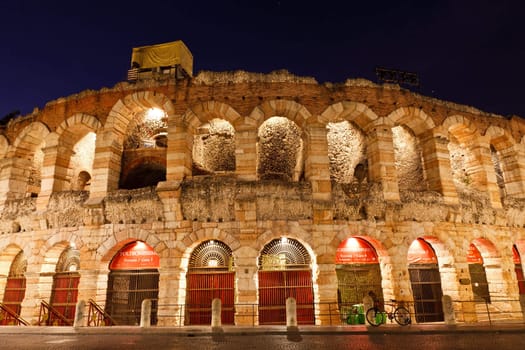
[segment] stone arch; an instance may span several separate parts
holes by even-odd
[[[62,122],[55,131],[60,137],[65,137],[68,130],[72,129],[77,128],[81,126],[96,133],[102,128],[102,124],[97,117],[87,114],[83,113],[76,113]]]
[[[0,159],[5,158],[8,152],[9,148],[9,142],[7,138],[3,135],[0,135]]]
[[[128,95],[116,103],[111,110],[104,126],[104,131],[111,131],[115,134],[114,136],[117,143],[122,144],[125,132],[128,128],[136,113],[153,108],[157,108],[162,110],[169,116],[174,115],[174,105],[168,97],[161,93],[154,91],[142,91]]]
[[[7,276],[9,275],[10,268],[12,263],[15,258],[19,253],[25,250],[18,244],[14,243],[10,243],[1,250],[0,259],[0,275]],[[0,290],[4,290],[1,287]]]
[[[40,273],[54,273],[56,268],[57,263],[61,255],[64,250],[70,247],[80,251],[83,247],[83,242],[81,238],[77,235],[65,232],[61,232],[50,237],[45,243],[41,249],[42,254],[39,254],[41,260]]]
[[[40,146],[50,132],[49,128],[45,124],[41,122],[37,121],[32,123],[27,126],[19,133],[17,137],[13,143],[14,155],[15,157],[27,159],[31,159],[38,146]]]
[[[184,123],[194,130],[201,125],[209,122],[213,119],[223,119],[227,121],[235,128],[238,124],[242,123],[242,117],[236,110],[229,105],[218,101],[206,101],[193,106],[183,114],[182,119]]]
[[[514,146],[517,143],[512,135],[506,130],[498,126],[491,125],[486,129],[485,136],[489,137],[489,142],[498,150],[504,150]]]
[[[264,121],[274,116],[284,117],[292,121],[303,131],[306,123],[306,121],[313,115],[304,106],[292,100],[278,99],[266,101],[253,109],[248,118],[254,120],[254,123],[258,129]]]
[[[101,259],[98,261],[101,271],[109,271],[109,264],[117,252],[119,251],[128,244],[135,241],[142,241],[151,246],[154,250],[161,258],[166,256],[169,251],[167,242],[160,240],[157,235],[149,231],[138,229],[130,229],[119,232],[116,232],[99,245],[97,249],[97,255]],[[166,262],[162,259],[160,260],[161,266],[166,263]]]
[[[376,113],[371,110],[368,106],[362,103],[351,101],[342,101],[329,106],[320,114],[319,120],[322,124],[326,124],[330,122],[348,121],[353,123],[363,130],[365,130],[379,118]]]
[[[418,136],[426,132],[432,130],[436,126],[432,118],[425,113],[422,108],[410,107],[402,107],[390,113],[387,118],[390,119],[393,125],[404,125],[413,131],[416,136]]]

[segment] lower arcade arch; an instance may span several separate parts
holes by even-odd
[[[366,239],[359,237],[350,237],[341,242],[336,252],[336,271],[338,282],[338,300],[340,313],[344,316],[351,312],[353,305],[362,303],[365,296],[369,295],[369,292],[373,292],[379,301],[384,299],[383,295],[381,271],[376,250]]]
[[[272,240],[266,245],[261,252],[258,263],[259,267],[258,277],[259,325],[281,325],[286,324],[286,301],[290,296],[296,300],[297,320],[298,325],[315,324],[313,284],[310,254],[302,244],[294,239],[283,237]]]
[[[139,325],[141,316],[141,304],[144,299],[152,299],[151,314],[151,325],[157,325],[157,311],[159,287],[159,276],[160,258],[151,246],[141,241],[135,241],[126,245],[116,253],[109,265],[110,272],[108,278],[105,310],[117,325]]]
[[[21,305],[25,296],[26,288],[26,280],[25,275],[27,267],[27,261],[22,250],[15,257],[12,262],[6,282],[2,304],[2,308],[0,308],[0,325],[14,325],[18,324],[15,316],[20,316],[21,312]]]
[[[191,325],[211,325],[211,308],[213,299],[221,299],[221,324],[234,324],[235,306],[234,308],[235,294],[235,276],[232,251],[226,244],[220,241],[212,240],[208,240],[197,246],[193,251],[190,257],[188,271],[186,278],[187,282],[186,286],[186,324]]]
[[[525,279],[523,271],[522,262],[522,260],[520,254],[516,245],[513,245],[513,250],[512,248],[513,255],[513,259],[516,277],[518,285],[519,296],[521,304],[523,310],[525,307]]]
[[[49,304],[52,309],[44,323],[49,326],[60,326],[73,325],[78,297],[78,287],[80,279],[79,269],[80,267],[80,252],[76,249],[72,247],[68,247],[61,253],[56,266],[56,271],[53,277],[51,295]]]
[[[491,300],[484,262],[483,258],[479,250],[474,243],[470,243],[467,259],[472,289],[474,300],[477,302],[486,302],[490,303]],[[478,242],[477,244],[483,244]]]
[[[443,321],[444,317],[442,303],[442,298],[443,294],[442,289],[441,280],[437,257],[433,248],[424,238],[418,238],[412,242],[409,248],[407,257],[409,274],[414,301],[415,316],[417,323]]]

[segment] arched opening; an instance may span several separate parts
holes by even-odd
[[[392,132],[394,149],[395,164],[399,185],[399,191],[405,191],[418,192],[425,191],[428,189],[424,172],[422,153],[418,140],[411,130],[404,126],[397,126],[392,128]]]
[[[522,310],[525,306],[525,279],[523,271],[521,256],[520,255],[516,245],[513,245],[513,259],[515,270],[518,285],[520,301],[522,305]]]
[[[215,118],[197,129],[197,133],[194,137],[193,148],[193,175],[206,174],[217,172],[235,171],[235,131],[232,125],[226,120]]]
[[[151,186],[155,186],[160,182],[166,180],[166,161],[167,139],[167,114],[163,110],[156,108],[149,108],[136,113],[132,121],[128,126],[126,132],[126,136],[123,145],[120,180],[119,188],[124,189],[133,189]]]
[[[80,255],[79,251],[71,247],[67,247],[61,254],[56,266],[56,271],[53,277],[53,282],[50,301],[50,306],[57,313],[63,316],[67,323],[61,318],[56,317],[54,313],[50,313],[49,317],[46,321],[46,326],[61,326],[72,325],[74,320],[76,306],[78,295],[78,286],[80,279],[80,275],[78,271],[80,267]]]
[[[72,189],[79,191],[89,191],[91,176],[87,171],[82,171],[77,175],[76,180],[76,184],[74,188]]]
[[[338,280],[338,295],[339,309],[342,316],[345,317],[354,311],[354,305],[363,303],[363,298],[371,291],[377,296],[378,300],[383,301],[382,283],[381,272],[376,251],[374,247],[369,242],[362,238],[358,237],[351,237],[344,240],[339,246],[336,253],[336,272]],[[362,317],[361,323],[364,323],[364,317]]]
[[[136,189],[151,186],[156,186],[160,182],[166,180],[166,169],[164,164],[159,163],[159,161],[154,159],[143,159],[138,162],[136,166],[122,173],[120,187],[122,189]]]
[[[190,258],[187,276],[186,299],[186,308],[188,316],[186,323],[192,325],[211,325],[211,307],[213,299],[217,298],[221,300],[221,324],[234,324],[234,319],[235,311],[234,307],[235,293],[235,273],[233,267],[233,258],[231,249],[221,241],[210,240],[202,243],[197,247],[193,251]]]
[[[151,322],[152,326],[157,324],[157,312],[159,285],[159,273],[160,259],[152,247],[141,241],[136,241],[126,245],[114,256],[109,266],[110,272],[108,278],[108,282],[105,311],[109,314],[118,325],[139,325],[141,316],[141,304],[144,299],[152,299]]]
[[[467,258],[468,263],[472,289],[474,296],[474,300],[478,302],[486,302],[490,303],[490,296],[488,284],[483,258],[480,252],[476,246],[472,242],[469,247]]]
[[[352,124],[347,121],[332,123],[327,123],[327,132],[328,154],[330,165],[330,176],[333,181],[344,184],[366,182],[367,176],[367,167],[365,141],[363,133]]]
[[[275,179],[291,181],[299,181],[303,170],[302,158],[303,146],[303,142],[301,138],[301,131],[297,125],[292,121],[283,117],[274,116],[265,121],[260,127],[258,133],[258,167],[257,171],[260,179]]]
[[[258,290],[259,296],[259,325],[279,325],[286,324],[286,298],[293,297],[296,301],[298,324],[315,324],[313,287],[310,255],[302,244],[296,240],[284,237],[270,241],[264,248],[259,257],[259,269],[258,276],[259,286]]]
[[[26,282],[25,273],[27,269],[27,261],[22,250],[15,257],[11,265],[7,279],[2,303],[4,307],[8,308],[15,315],[20,316],[22,300],[24,300],[26,288]],[[18,324],[17,320],[9,313],[2,308],[0,311],[0,325],[14,325]]]
[[[416,320],[418,323],[443,321],[444,317],[442,305],[442,291],[440,274],[436,255],[431,245],[422,238],[418,238],[411,243],[407,257],[410,280],[413,293]]]

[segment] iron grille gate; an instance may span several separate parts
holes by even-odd
[[[437,264],[411,264],[409,267],[409,271],[415,306],[416,321],[420,323],[425,322],[436,322],[443,321],[444,319],[442,304],[442,290],[439,270]]]
[[[24,298],[26,289],[26,281],[25,277],[9,277],[8,276],[3,299],[3,304],[11,310],[14,314],[20,315],[21,309],[21,304]],[[0,311],[0,325],[6,325],[10,324],[13,320],[6,314]]]
[[[340,311],[342,316],[346,316],[352,309],[352,305],[362,303],[365,296],[367,296],[370,291],[373,291],[379,300],[383,300],[382,283],[381,273],[379,264],[346,264],[337,266],[336,272],[338,280],[338,299]]]
[[[75,310],[78,296],[78,285],[80,280],[80,276],[78,273],[60,272],[61,273],[56,273],[53,279],[53,286],[50,301],[50,305],[67,320],[73,323],[75,314]],[[54,320],[60,325],[65,325],[60,321]]]
[[[193,272],[187,274],[187,298],[186,307],[188,319],[186,323],[192,325],[211,325],[211,306],[213,298],[219,298],[221,301],[221,324],[234,324],[234,316],[235,312],[234,305],[234,295],[235,291],[234,286],[235,272],[223,272],[203,273]]]
[[[491,302],[485,268],[484,268],[483,264],[469,264],[469,271],[471,279],[471,283],[474,296],[474,300],[478,302],[486,302],[490,303]]]
[[[259,325],[277,325],[286,324],[286,298],[291,297],[296,298],[297,314],[297,320],[298,324],[315,324],[314,314],[313,293],[312,276],[310,270],[282,270],[278,271],[259,271]]]
[[[111,271],[109,275],[105,311],[120,325],[136,325],[140,324],[141,312],[141,304],[144,299],[152,299],[151,322],[152,325],[156,325],[157,321],[158,288],[159,280],[159,273],[157,269],[149,269],[147,270],[125,270]]]

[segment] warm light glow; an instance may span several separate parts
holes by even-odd
[[[148,120],[160,121],[161,120],[165,117],[165,112],[162,110],[158,108],[150,108],[152,109],[148,109],[145,114],[145,119]]]
[[[72,272],[78,271],[77,270],[77,266],[75,265],[70,265],[69,267],[69,271]]]
[[[281,239],[281,243],[285,244],[286,243],[288,242],[288,238],[286,237],[282,237]]]
[[[218,260],[214,259],[210,259],[208,262],[208,266],[211,267],[217,267],[218,265]]]

